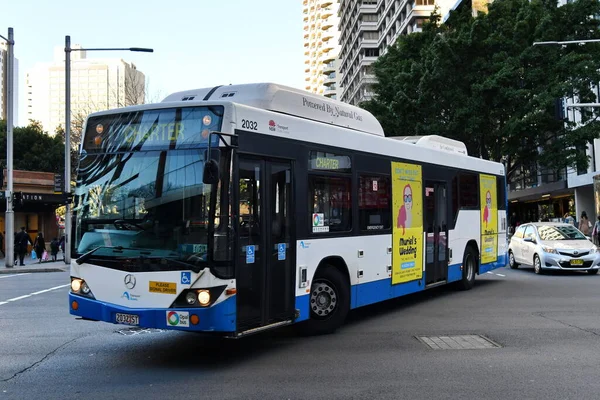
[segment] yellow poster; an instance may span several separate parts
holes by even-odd
[[[422,279],[423,271],[423,246],[422,242],[423,232],[422,174],[421,166],[406,163],[392,162],[392,199],[394,228],[393,226],[392,284],[402,283]]]
[[[498,239],[497,202],[497,188],[495,176],[486,175],[480,174],[480,192],[481,214],[481,264],[489,263],[497,261]]]

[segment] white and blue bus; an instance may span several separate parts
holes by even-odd
[[[170,94],[163,102],[95,113],[88,116],[82,141],[74,202],[73,260],[71,266],[70,313],[85,319],[144,327],[209,332],[235,337],[295,323],[311,333],[330,333],[342,324],[349,310],[449,283],[470,290],[477,275],[506,265],[506,195],[504,165],[469,156],[463,143],[436,136],[414,137],[386,137],[378,121],[364,109],[276,84],[227,85]]]

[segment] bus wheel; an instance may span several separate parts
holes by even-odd
[[[331,266],[325,266],[314,279],[312,283],[309,301],[310,313],[310,319],[299,326],[301,333],[315,335],[333,333],[336,329],[342,325],[348,313],[350,306],[350,293],[349,284],[347,280],[339,270]]]
[[[477,252],[470,245],[466,249],[463,259],[462,279],[459,282],[459,288],[462,290],[468,290],[472,288],[474,284],[476,271],[477,267]]]

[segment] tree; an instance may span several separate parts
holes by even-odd
[[[453,12],[445,25],[439,25],[439,16],[434,14],[424,26],[422,32],[400,37],[397,43],[373,65],[378,82],[374,87],[375,98],[361,105],[380,119],[387,135],[420,135],[437,134],[463,141],[471,155],[506,163],[509,180],[524,168],[535,164],[553,170],[563,170],[568,166],[587,166],[588,158],[579,150],[600,134],[597,110],[585,111],[583,117],[584,126],[557,120],[554,114],[556,98],[574,96],[581,102],[595,101],[594,84],[600,82],[600,45],[557,47],[531,46],[536,41],[600,38],[599,21],[591,16],[600,14],[600,3],[595,0],[578,0],[560,7],[551,0],[497,0],[489,5],[489,12],[473,17],[468,6]]]
[[[44,132],[40,123],[36,121],[30,121],[29,125],[25,127],[15,127],[13,133],[13,165],[15,169],[21,170],[36,171],[60,173],[64,173],[64,143],[61,136],[50,136]],[[2,154],[2,165],[6,166],[6,161],[4,158],[6,154],[6,121],[0,119],[0,154]]]

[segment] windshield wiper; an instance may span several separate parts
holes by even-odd
[[[78,258],[76,260],[77,264],[81,265],[83,263],[87,261],[97,250],[102,249],[113,249],[113,251],[121,251],[125,248],[122,246],[99,246],[85,253]]]

